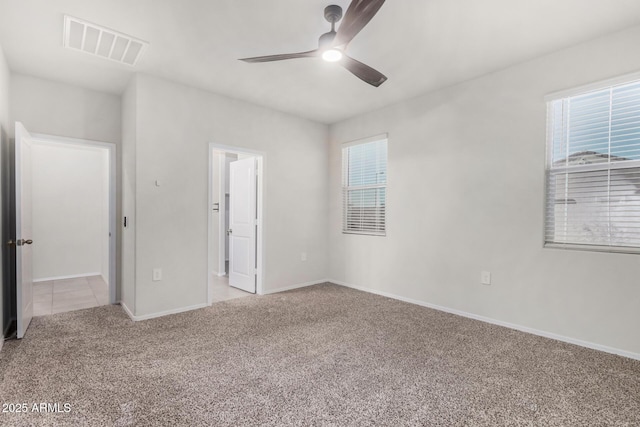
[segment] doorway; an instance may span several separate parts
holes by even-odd
[[[262,219],[264,154],[255,151],[210,144],[209,155],[210,162],[209,175],[209,248],[208,258],[209,270],[207,291],[209,304],[262,292]]]
[[[109,163],[109,150],[105,147],[83,144],[72,144],[34,138],[31,155],[32,165],[32,216],[33,240],[38,243],[33,246],[33,262],[34,301],[33,312],[34,316],[46,315],[109,304]],[[79,230],[75,234],[69,230]]]
[[[115,144],[35,134],[30,134],[21,124],[16,123],[16,168],[16,224],[18,277],[17,282],[18,338],[23,337],[32,316],[42,316],[115,303],[116,298],[115,215]]]

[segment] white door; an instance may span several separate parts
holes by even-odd
[[[247,158],[230,163],[230,198],[229,221],[229,284],[244,291],[254,293],[256,292],[256,227],[257,223],[256,198],[256,158]]]
[[[16,122],[15,129],[15,169],[16,213],[16,285],[17,307],[17,338],[23,338],[33,315],[33,297],[31,233],[32,227],[32,217],[31,156],[31,136],[20,122]]]

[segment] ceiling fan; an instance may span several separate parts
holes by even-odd
[[[239,60],[251,63],[258,63],[300,58],[317,57],[322,57],[325,61],[338,63],[357,77],[369,84],[378,87],[388,79],[378,71],[346,55],[345,50],[351,41],[369,22],[376,14],[386,0],[353,0],[345,13],[343,21],[336,32],[335,24],[343,18],[342,9],[339,5],[331,5],[326,7],[324,13],[325,19],[331,23],[331,31],[320,36],[318,49],[305,52],[245,58]]]

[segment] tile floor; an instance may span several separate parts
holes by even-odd
[[[33,288],[34,310],[34,316],[41,316],[94,307],[109,304],[109,290],[108,286],[104,281],[101,276],[89,276],[87,277],[41,282],[34,283]]]
[[[253,294],[240,290],[229,285],[229,280],[228,276],[219,277],[216,275],[214,275],[210,287],[212,295],[212,302],[219,302],[247,296],[254,295]]]

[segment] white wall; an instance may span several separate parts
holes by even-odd
[[[210,208],[212,213],[209,243],[209,255],[214,276],[223,273],[224,266],[220,266],[219,258],[220,250],[220,222],[224,220],[223,216],[224,214],[222,199],[224,195],[220,190],[222,168],[221,163],[224,158],[224,152],[218,151],[214,151],[211,161],[212,168],[211,185],[211,204]],[[218,203],[218,211],[213,211],[213,206]]]
[[[633,255],[542,249],[545,149],[546,94],[614,76],[640,70],[640,55],[635,54],[640,43],[640,26],[492,74],[333,125],[330,130],[330,279],[610,347],[640,355],[640,285],[640,257]],[[341,143],[389,132],[387,234],[386,238],[341,234]],[[479,282],[482,269],[492,272],[492,286],[482,286]]]
[[[77,276],[100,275],[108,277],[108,186],[108,153],[107,149],[83,148],[66,144],[35,142],[32,149],[32,237],[35,243],[33,247],[33,281],[38,281]]]
[[[13,73],[11,79],[11,111],[12,121],[21,121],[31,133],[43,133],[60,136],[114,143],[119,144],[121,139],[121,101],[119,96],[95,91],[20,74]]]
[[[0,47],[0,124],[8,133],[9,119],[9,102],[10,80],[10,72],[1,45]]]
[[[323,279],[326,273],[327,239],[327,127],[322,125],[271,110],[145,75],[137,75],[137,108],[135,232],[136,253],[135,302],[135,315],[143,316],[207,303],[207,265],[208,143],[214,143],[262,151],[266,154],[265,179],[265,291]],[[163,268],[163,281],[152,282],[153,268]],[[308,262],[299,261],[302,251],[308,252]],[[160,188],[153,184],[157,178],[163,183]]]
[[[9,236],[4,234],[7,230],[4,224],[5,218],[5,209],[8,209],[8,203],[9,169],[5,163],[9,161],[9,134],[10,130],[9,113],[10,72],[1,45],[0,48],[0,167],[2,170],[0,173],[0,189],[2,197],[2,206],[0,206],[0,233],[1,243],[7,242]],[[3,286],[0,286],[0,340],[2,340],[5,326],[4,300],[3,300],[6,283],[4,283],[4,279],[3,262],[5,255],[6,248],[4,244],[0,244],[0,282]]]
[[[101,243],[101,275],[105,283],[110,283],[110,253],[109,249],[110,238],[109,240],[110,226],[109,220],[110,212],[109,205],[110,199],[109,184],[110,186],[109,165],[109,151],[105,148],[102,158],[102,174],[101,193],[102,197],[101,204],[101,212],[102,216],[101,221]],[[116,224],[118,223],[118,219],[116,217]]]
[[[122,138],[121,121],[122,117],[121,106],[121,98],[118,96],[24,75],[13,73],[11,77],[11,101],[10,106],[11,124],[11,134],[13,134],[13,123],[20,120],[31,133],[36,133],[113,143],[116,143],[116,200],[117,236],[118,244],[116,248],[117,257],[121,254],[122,231],[119,220],[122,216],[121,199],[121,149],[120,142]],[[120,271],[116,271],[116,298],[120,299]]]

